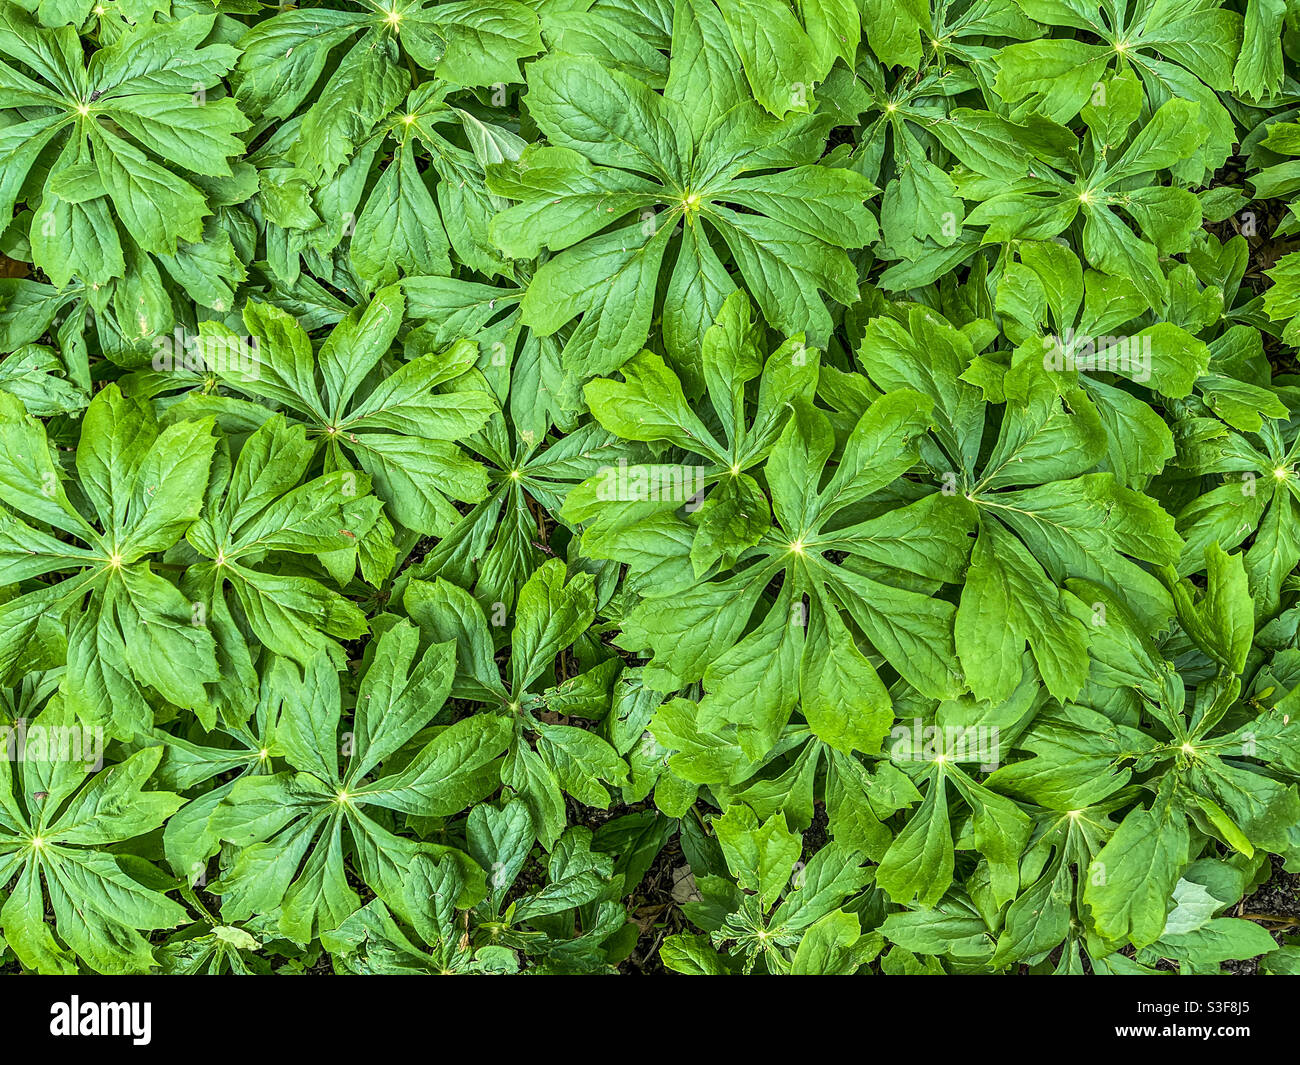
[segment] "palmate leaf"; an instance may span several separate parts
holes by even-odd
[[[503,811],[487,805],[478,807],[466,823],[467,843],[480,866],[493,869],[488,896],[475,907],[474,914],[496,929],[495,942],[529,956],[539,973],[609,972],[603,946],[627,930],[627,914],[619,902],[629,870],[617,842],[624,831],[635,832],[650,819],[633,813],[606,823],[597,834],[582,826],[571,827],[556,841],[546,859],[547,883],[535,890],[525,890],[518,880],[531,843],[528,816],[520,804],[509,804]],[[497,953],[481,952],[479,957],[497,967],[503,964]],[[646,860],[652,860],[657,849],[652,841]],[[512,964],[515,954],[505,950],[506,964]]]
[[[348,599],[312,578],[278,572],[265,563],[286,554],[319,556],[343,584],[356,572],[359,549],[381,518],[382,503],[369,493],[369,477],[352,471],[337,471],[300,484],[313,455],[303,428],[276,414],[248,438],[234,462],[224,453],[213,466],[218,472],[209,486],[206,513],[187,532],[187,541],[204,560],[188,568],[182,584],[203,605],[217,644],[225,706],[244,705],[250,690],[256,688],[253,643],[305,665],[323,651],[341,665],[343,655],[337,639],[356,639],[368,629],[363,613]],[[362,571],[369,570],[370,554],[361,556]],[[377,584],[385,573],[368,573]]]
[[[333,52],[346,42],[352,42],[303,113],[292,152],[295,163],[326,177],[333,175],[412,88],[403,56],[451,85],[472,86],[520,81],[519,60],[539,53],[542,47],[536,15],[527,5],[510,0],[491,0],[490,4],[417,0],[366,0],[334,7],[284,11],[256,25],[240,42],[238,101],[253,118],[288,118],[305,103],[320,79]]]
[[[969,688],[979,698],[999,703],[1008,697],[1022,676],[1020,654],[1027,642],[1046,688],[1059,700],[1076,696],[1087,673],[1086,631],[1061,584],[1070,577],[1087,578],[1124,596],[1146,626],[1162,628],[1173,611],[1166,591],[1138,562],[1161,564],[1173,561],[1182,547],[1171,520],[1152,500],[1119,484],[1111,473],[1092,472],[1105,453],[1106,432],[1089,399],[1077,388],[1061,388],[1037,360],[1025,359],[1005,376],[1007,409],[991,452],[981,455],[986,413],[977,388],[961,379],[975,354],[968,338],[926,310],[913,307],[905,325],[897,319],[878,318],[869,326],[858,354],[865,370],[881,388],[917,388],[934,400],[934,431],[920,455],[939,481],[951,485],[951,509],[977,536],[955,621],[956,650]]]
[[[491,215],[509,204],[485,190],[484,167],[517,156],[526,143],[451,83],[424,83],[393,104],[373,131],[352,146],[348,162],[335,174],[323,177],[293,155],[294,142],[286,136],[275,137],[255,156],[263,189],[253,203],[265,213],[268,230],[268,265],[283,280],[293,284],[304,270],[320,272],[326,256],[346,254],[357,281],[337,285],[345,291],[372,293],[403,275],[451,280],[451,252],[488,277],[516,272],[489,238],[488,223]]]
[[[329,938],[337,944],[343,968],[351,972],[509,973],[519,971],[519,954],[529,957],[538,972],[609,972],[600,946],[626,927],[626,915],[617,900],[625,881],[611,852],[593,849],[594,836],[591,830],[576,826],[555,843],[546,861],[547,883],[532,891],[516,883],[531,849],[530,819],[524,804],[513,802],[502,805],[480,804],[466,820],[466,847],[480,867],[491,870],[486,896],[474,905],[471,915],[455,909],[459,883],[454,866],[417,859],[409,891],[411,932],[405,931],[373,905],[360,911]],[[477,917],[494,929],[490,946],[472,953],[456,918],[464,922]]]
[[[1018,745],[1034,753],[1034,758],[1002,767],[987,780],[990,787],[1056,811],[1058,843],[1067,855],[1074,841],[1086,848],[1073,851],[1079,864],[1077,894],[1058,855],[1025,899],[1051,891],[1058,913],[1086,917],[1097,938],[1087,949],[1094,961],[1126,942],[1145,948],[1166,933],[1177,882],[1195,856],[1191,843],[1197,832],[1208,833],[1249,860],[1257,847],[1277,847],[1299,801],[1293,788],[1249,769],[1253,760],[1290,759],[1294,738],[1287,715],[1246,705],[1234,710],[1254,626],[1241,556],[1229,556],[1214,545],[1206,555],[1208,589],[1196,602],[1191,585],[1168,573],[1180,627],[1213,668],[1188,704],[1183,681],[1166,664],[1136,618],[1114,599],[1089,651],[1095,657],[1086,698],[1123,723],[1111,723],[1093,711],[1073,705],[1038,717]],[[1015,904],[1017,922],[998,949],[1002,956],[1037,956],[1064,933],[1053,917],[1054,933],[1031,933]],[[1135,687],[1141,698],[1142,716],[1105,692]],[[1115,811],[1127,805],[1135,789],[1124,786],[1136,778],[1148,796],[1120,818]],[[1039,866],[1030,851],[1028,867],[1037,878]]]
[[[208,923],[209,931],[192,934],[203,926],[197,925],[172,937],[158,948],[156,956],[163,975],[269,975],[271,971],[265,960],[251,953],[261,945],[259,940],[245,930],[235,926],[221,925],[209,917]]]
[[[1020,343],[1010,362],[1039,358],[1052,371],[1081,386],[1105,426],[1108,442],[1102,469],[1111,471],[1127,487],[1142,488],[1176,455],[1173,434],[1154,406],[1161,398],[1187,397],[1208,371],[1213,349],[1181,327],[1167,321],[1135,329],[1148,304],[1133,281],[1088,270],[1058,244],[1046,241],[1020,241],[1015,246],[1020,262],[1008,264],[998,282],[997,308],[1016,324],[1005,328]],[[980,373],[968,375],[991,395],[1002,399],[1002,365],[979,357]],[[1040,334],[1039,323],[1049,324],[1055,332]],[[1139,387],[1154,394],[1146,400]]]
[[[707,694],[700,707],[705,729],[734,723],[741,748],[752,760],[770,748],[799,700],[814,732],[830,743],[874,753],[891,722],[889,697],[872,661],[857,644],[860,637],[913,686],[939,698],[961,690],[951,668],[953,607],[908,585],[934,588],[956,577],[967,541],[965,529],[945,517],[939,496],[923,497],[905,506],[854,522],[851,507],[893,482],[917,461],[917,440],[928,424],[929,403],[918,393],[902,389],[873,402],[850,433],[841,463],[828,478],[823,468],[834,443],[828,418],[810,405],[797,403],[764,468],[775,520],[737,560],[699,582],[688,572],[675,583],[649,582],[641,588],[642,601],[622,619],[619,645],[655,654],[644,678],[649,686],[668,692],[702,679]],[[675,541],[635,527],[624,538],[652,557],[669,549],[684,563],[689,557],[691,526],[681,523],[686,535]],[[918,525],[925,529],[925,540],[909,544]],[[780,589],[768,596],[768,584],[780,578]]]
[[[124,738],[151,729],[154,710],[147,690],[175,705],[206,713],[208,695],[203,685],[218,680],[214,638],[197,619],[191,601],[167,578],[153,571],[149,556],[172,547],[199,516],[213,452],[212,422],[181,422],[160,431],[150,406],[124,397],[112,384],[98,393],[86,411],[76,458],[76,478],[65,487],[61,470],[55,466],[43,427],[8,393],[0,392],[0,500],[23,517],[0,511],[3,528],[3,582],[11,584],[58,572],[73,571],[58,583],[41,583],[1,605],[0,673],[8,677],[20,664],[27,643],[40,635],[43,616],[51,615],[65,622],[67,671],[61,684],[68,710],[89,724],[107,726]]]
[[[1290,419],[1291,394],[1251,382],[1237,368],[1243,358],[1263,361],[1259,335],[1237,326],[1213,344],[1212,387],[1185,406],[1175,424],[1200,426],[1203,445],[1186,453],[1184,463],[1193,478],[1175,522],[1186,543],[1178,562],[1180,574],[1192,574],[1203,568],[1206,548],[1213,542],[1229,550],[1251,541],[1243,554],[1258,617],[1267,617],[1280,606],[1282,583],[1300,560],[1300,542],[1295,520],[1296,488],[1294,481],[1297,447]]]
[[[1242,41],[1241,15],[1225,9],[1220,0],[1197,0],[1191,4],[1162,0],[1120,0],[1118,4],[1093,7],[1028,0],[1016,0],[1027,17],[1062,29],[1059,37],[1009,45],[998,54],[995,90],[1021,111],[1036,110],[1058,122],[1068,121],[1093,98],[1095,84],[1104,83],[1110,71],[1139,78],[1151,111],[1172,97],[1195,102],[1202,108],[1201,127],[1209,134],[1203,147],[1197,147],[1176,161],[1176,176],[1197,183],[1221,164],[1233,146],[1233,121],[1214,93],[1230,89]],[[1074,30],[1096,35],[1103,43],[1090,43],[1078,38]]]
[[[228,44],[201,45],[213,29],[213,15],[197,15],[167,24],[141,23],[85,62],[73,27],[42,28],[12,4],[0,22],[0,52],[11,62],[0,68],[0,105],[21,118],[0,132],[0,156],[6,160],[0,186],[0,217],[8,221],[16,200],[25,199],[34,210],[30,236],[33,260],[59,288],[75,277],[88,284],[102,284],[123,275],[141,253],[156,254],[167,265],[189,245],[205,241],[203,219],[213,211],[200,181],[231,176],[230,158],[244,153],[239,136],[249,125],[231,98],[207,99],[238,56]],[[28,177],[44,177],[40,185]]]
[[[982,791],[1009,812],[1029,802],[1035,833],[1022,857],[1007,824],[982,839],[973,819],[971,843],[982,852],[989,843],[1001,848],[1002,883],[1022,892],[1003,917],[984,911],[969,940],[958,939],[956,891],[938,904],[953,875],[947,804],[935,783],[956,770],[938,757],[925,770],[940,801],[923,803],[881,862],[877,883],[939,910],[922,926],[886,921],[885,936],[958,959],[971,956],[998,966],[1014,961],[1050,966],[1049,954],[1064,946],[1055,971],[1077,971],[1076,954],[1087,955],[1095,971],[1139,971],[1116,949],[1127,942],[1146,949],[1140,961],[1174,957],[1185,971],[1216,971],[1219,961],[1265,948],[1231,921],[1209,930],[1207,923],[1231,901],[1201,893],[1208,905],[1194,909],[1195,884],[1212,883],[1235,899],[1244,888],[1199,879],[1223,867],[1219,861],[1194,862],[1197,833],[1208,833],[1239,853],[1231,861],[1240,871],[1251,867],[1255,845],[1282,846],[1278,833],[1294,819],[1295,791],[1248,769],[1249,761],[1293,758],[1289,715],[1248,706],[1233,710],[1253,623],[1242,561],[1213,548],[1206,558],[1210,585],[1198,603],[1189,585],[1173,585],[1180,626],[1219,671],[1196,692],[1194,712],[1184,716],[1184,683],[1161,661],[1161,653],[1132,616],[1115,601],[1090,650],[1095,655],[1087,698],[1131,723],[1118,724],[1080,705],[1039,713],[1016,745],[1034,755],[993,772]],[[1138,690],[1147,711],[1142,720],[1105,691]],[[983,934],[1005,924],[991,958]],[[991,886],[997,891],[996,856],[988,853]],[[1239,724],[1233,729],[1219,724],[1226,715]],[[918,928],[934,929],[928,940],[918,936]],[[1133,797],[1148,794],[1149,800],[1132,807]]]
[[[1300,610],[1295,367],[1300,176],[1292,23],[1281,0],[328,0],[299,7],[244,0],[17,0],[0,11],[0,744],[49,724],[75,727],[84,759],[0,757],[0,969],[20,972],[694,974],[1211,974],[1253,959],[1268,974],[1296,967],[1260,913],[1274,870],[1300,868]]]
[[[484,970],[474,962],[472,952],[459,944],[460,934],[454,923],[457,913],[455,902],[462,890],[461,877],[452,862],[436,863],[419,854],[412,862],[413,874],[407,893],[415,936],[403,930],[379,899],[354,912],[336,929],[322,933],[322,940],[335,958],[336,970],[358,975],[379,974],[394,975],[468,973]]]
[[[991,960],[995,966],[1011,962],[1040,963],[1062,943],[1078,940],[1079,916],[1086,912],[1082,898],[1086,877],[1076,878],[1071,869],[1088,869],[1103,840],[1114,830],[1106,806],[1086,806],[1064,811],[1051,811],[1036,824],[1034,840],[1026,852],[1019,874],[1023,890],[1009,908]],[[1077,946],[1070,946],[1061,954],[1064,961]]]
[[[691,411],[675,378],[656,356],[642,355],[624,367],[625,382],[594,381],[586,389],[593,409],[611,429],[639,440],[668,442],[702,457],[691,493],[665,490],[672,467],[634,467],[596,477],[568,496],[565,512],[584,523],[583,552],[630,563],[628,579],[643,600],[623,618],[620,646],[655,653],[644,682],[665,692],[702,679],[707,692],[697,726],[709,733],[734,724],[741,748],[751,760],[773,745],[797,701],[817,737],[841,749],[874,752],[892,721],[889,696],[853,631],[858,631],[909,682],[938,697],[959,690],[950,673],[952,607],[908,585],[929,589],[955,577],[968,542],[965,531],[945,515],[941,499],[902,496],[898,509],[858,507],[861,502],[894,482],[918,458],[913,438],[927,425],[928,402],[912,391],[877,399],[853,426],[833,476],[823,469],[834,445],[830,421],[808,401],[816,384],[817,357],[796,339],[777,350],[762,364],[743,296],[735,295],[706,337],[703,362],[717,435]],[[745,383],[760,376],[759,401],[753,417],[746,412]],[[692,514],[683,504],[698,491],[704,500]],[[764,460],[762,485],[750,475]],[[781,588],[769,597],[766,590],[778,578]],[[767,619],[749,629],[756,612]]]
[[[1130,279],[1151,307],[1163,307],[1168,285],[1158,257],[1187,250],[1191,233],[1201,220],[1201,204],[1189,190],[1179,188],[1133,189],[1135,179],[1155,171],[1173,168],[1192,153],[1205,137],[1198,103],[1176,98],[1166,101],[1143,126],[1130,133],[1141,112],[1141,92],[1133,78],[1115,77],[1105,84],[1109,102],[1084,108],[1083,117],[1090,133],[1081,155],[1069,134],[1063,140],[1055,130],[1048,150],[1039,149],[1032,175],[1010,183],[978,172],[959,182],[957,192],[963,199],[980,201],[965,219],[969,226],[985,226],[983,242],[1052,239],[1082,216],[1082,251],[1088,262],[1099,271]],[[1139,236],[1117,209],[1138,225]]]
[[[736,805],[714,822],[726,868],[736,880],[734,885],[712,876],[706,902],[693,907],[692,919],[712,934],[708,937],[676,936],[665,954],[665,964],[676,972],[721,975],[738,967],[744,972],[794,973],[851,974],[880,952],[879,933],[863,934],[857,917],[838,908],[846,898],[862,888],[869,876],[849,849],[833,842],[818,852],[806,866],[799,862],[801,836],[790,831],[780,813],[762,822],[748,806]]]
[[[369,272],[381,284],[392,278],[395,266],[408,275],[450,274],[445,252],[448,241],[463,263],[488,277],[510,273],[510,266],[490,238],[487,224],[492,214],[508,205],[488,192],[485,183],[485,168],[518,157],[526,142],[504,126],[447,100],[449,86],[425,86],[414,90],[394,123],[395,134],[402,136],[402,150],[396,159],[397,173],[386,172],[357,217],[357,230],[350,245],[355,264],[360,253],[383,265]],[[447,234],[439,246],[439,230],[428,216],[431,204],[423,196],[411,144],[419,145],[428,155],[431,169],[440,179],[433,190]],[[394,249],[389,235],[396,229],[404,242]],[[369,279],[368,272],[359,268],[362,277]]]
[[[318,932],[338,927],[360,904],[346,877],[345,855],[371,889],[398,913],[406,913],[405,892],[412,865],[420,856],[455,863],[465,880],[457,899],[467,902],[482,895],[482,872],[464,855],[444,846],[413,841],[384,826],[390,815],[451,816],[497,788],[501,756],[509,743],[509,727],[486,715],[443,727],[417,747],[401,769],[388,769],[388,760],[409,744],[438,715],[451,683],[456,653],[450,644],[433,645],[420,654],[418,633],[408,621],[392,627],[377,641],[374,655],[359,685],[347,763],[339,763],[341,695],[336,671],[323,655],[300,673],[283,659],[277,668],[281,704],[271,756],[284,758],[291,768],[270,776],[246,776],[238,780],[209,816],[208,832],[238,845],[237,858],[223,877],[222,915],[228,921],[279,910],[279,929],[291,939],[306,943]]]
[[[472,365],[472,354],[463,345],[442,353],[425,355],[392,369],[387,357],[402,322],[403,298],[397,286],[382,289],[366,308],[354,311],[336,326],[315,357],[309,336],[290,315],[272,306],[250,302],[243,312],[246,326],[259,345],[254,367],[225,366],[218,369],[222,380],[245,395],[285,408],[311,434],[329,472],[366,472],[394,522],[421,533],[447,533],[459,517],[450,500],[480,501],[487,493],[487,473],[453,442],[481,428],[495,406],[489,393],[464,377]],[[203,335],[237,341],[232,331],[205,323]],[[433,389],[459,382],[469,386],[435,393]]]
[[[416,564],[405,570],[395,583],[394,593],[400,592],[407,581],[442,577],[469,591],[489,614],[512,611],[521,587],[553,551],[543,538],[553,536],[556,530],[538,522],[537,507],[561,524],[560,504],[571,487],[599,470],[617,468],[617,462],[627,460],[628,448],[600,426],[588,424],[545,447],[521,440],[511,447],[502,418],[494,415],[487,427],[467,444],[489,461],[490,493],[461,519],[460,523]],[[599,567],[608,572],[612,566]]]
[[[164,854],[172,869],[194,888],[205,881],[209,859],[223,846],[208,824],[214,810],[229,794],[237,781],[246,775],[266,775],[275,771],[271,753],[276,719],[282,698],[279,671],[270,668],[263,670],[259,688],[238,700],[232,698],[222,705],[220,718],[212,729],[197,727],[177,735],[159,728],[154,735],[164,744],[165,754],[156,776],[161,785],[192,792],[219,777],[228,778],[195,796],[167,822],[163,835]],[[256,701],[250,712],[245,713],[247,701]]]
[[[589,805],[607,809],[611,801],[606,786],[627,783],[628,767],[606,740],[580,727],[546,720],[553,702],[568,717],[599,719],[608,711],[610,691],[618,669],[617,660],[604,660],[576,679],[572,695],[562,700],[563,687],[536,692],[537,682],[552,674],[554,658],[569,648],[591,623],[596,607],[592,577],[582,572],[566,582],[564,564],[554,558],[543,563],[519,591],[509,643],[511,650],[507,680],[503,680],[494,658],[495,643],[488,616],[468,593],[446,580],[409,582],[403,605],[427,638],[437,641],[457,641],[456,677],[451,689],[454,695],[489,704],[494,714],[480,713],[474,720],[494,720],[509,738],[509,750],[502,768],[502,782],[530,812],[532,834],[549,849],[554,846],[564,828],[564,792]]]
[[[867,56],[841,90],[847,99],[839,107],[858,114],[864,126],[850,165],[869,179],[885,186],[881,206],[882,241],[887,257],[924,262],[944,249],[965,244],[963,226],[965,210],[956,192],[948,160],[935,149],[939,146],[975,173],[1007,182],[1027,177],[1042,146],[1042,128],[1021,127],[994,111],[960,105],[958,101],[971,93],[972,83],[963,70],[948,61],[967,52],[962,37],[997,30],[1013,36],[1024,33],[1014,18],[1004,27],[996,17],[990,22],[980,20],[981,4],[970,5],[963,14],[943,12],[957,21],[944,33],[937,28],[923,68],[915,75],[905,71],[892,80]],[[892,156],[893,167],[886,169],[886,158]]]
[[[97,973],[145,973],[154,963],[154,953],[143,932],[174,927],[186,921],[186,909],[152,886],[143,874],[141,857],[114,854],[108,847],[156,829],[185,802],[181,795],[144,789],[162,754],[161,745],[148,746],[86,780],[94,760],[89,742],[94,732],[83,728],[57,694],[32,724],[32,736],[49,737],[42,751],[32,745],[15,769],[8,759],[0,760],[0,883],[9,887],[0,918],[8,945],[26,966],[41,973],[68,974],[77,972],[78,958]]]
[[[812,343],[824,342],[831,323],[820,293],[846,304],[856,299],[846,248],[863,247],[875,237],[875,222],[863,204],[875,187],[850,170],[816,165],[831,119],[807,114],[776,121],[715,71],[736,63],[710,4],[681,4],[673,22],[678,47],[709,58],[671,72],[663,95],[630,76],[585,57],[550,56],[530,65],[527,107],[550,145],[529,147],[515,163],[489,167],[488,188],[518,202],[493,220],[492,236],[510,257],[532,259],[546,247],[553,253],[530,281],[521,305],[524,322],[545,336],[583,315],[563,350],[564,369],[583,378],[612,371],[643,346],[651,324],[657,279],[671,261],[663,323],[666,351],[679,363],[691,363],[693,349],[735,285],[722,262],[728,255],[771,324],[789,334],[806,329]]]

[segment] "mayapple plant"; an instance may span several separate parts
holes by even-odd
[[[0,972],[223,974],[1076,974],[1300,972],[1300,949],[1260,889],[1300,869],[1300,260],[1300,134],[1295,6],[1272,0],[387,0],[0,0]]]

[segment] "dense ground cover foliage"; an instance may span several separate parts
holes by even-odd
[[[1300,383],[1292,351],[1300,341],[1300,92],[1295,7],[1282,0],[314,0],[0,0],[0,945],[9,971],[167,972],[1209,973],[1240,964],[1290,973],[1300,955],[1250,896],[1300,868]]]

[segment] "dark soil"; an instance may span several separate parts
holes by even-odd
[[[678,840],[675,836],[662,849],[644,878],[625,900],[630,919],[636,923],[640,931],[636,945],[631,954],[618,967],[622,975],[647,975],[664,974],[665,970],[657,952],[665,937],[687,929],[687,922],[673,893],[679,870],[687,864]]]

